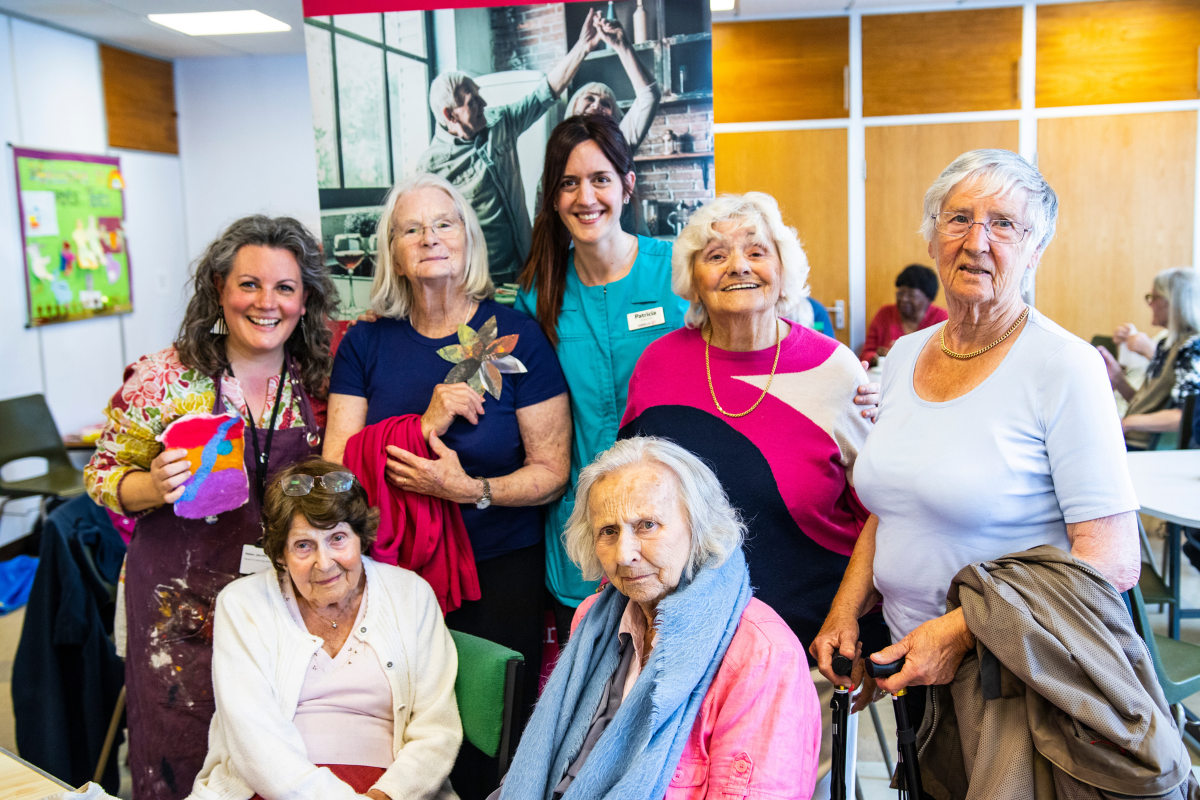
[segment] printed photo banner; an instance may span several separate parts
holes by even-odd
[[[28,149],[13,147],[21,223],[22,249],[27,297],[27,317],[29,327],[129,312],[133,311],[129,257],[124,231],[124,185],[119,158]]]
[[[673,240],[695,209],[714,196],[711,14],[704,0],[638,0],[514,3],[503,0],[304,0],[305,30],[316,146],[324,249],[340,293],[342,319],[355,318],[368,307],[378,251],[381,209],[389,188],[418,172],[433,172],[455,184],[475,209],[482,225],[498,301],[513,302],[515,283],[527,257],[540,197],[545,146],[554,127],[572,113],[608,113],[619,119],[634,152],[639,202],[621,220],[628,231]],[[471,82],[453,81],[462,117],[486,102],[464,129],[446,103],[445,76],[464,72]],[[551,87],[549,76],[565,74],[565,84]]]

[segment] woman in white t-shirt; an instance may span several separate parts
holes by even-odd
[[[1128,475],[1120,424],[1103,363],[1096,350],[1025,304],[1021,287],[1031,285],[1039,260],[1055,231],[1058,199],[1037,169],[1009,150],[979,150],[965,153],[948,166],[925,194],[923,232],[945,288],[948,322],[899,338],[886,361],[880,416],[853,470],[857,495],[873,513],[860,536],[832,609],[811,648],[827,678],[834,651],[855,657],[859,616],[880,602],[895,643],[875,656],[877,664],[906,658],[902,672],[878,684],[884,690],[949,683],[974,640],[960,609],[946,614],[946,592],[961,567],[1041,545],[1053,545],[1092,565],[1121,592],[1136,584],[1140,568],[1135,512],[1138,507]],[[859,706],[871,700],[872,691],[860,694]]]

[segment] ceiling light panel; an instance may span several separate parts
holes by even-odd
[[[153,22],[193,36],[221,35],[284,32],[291,30],[291,26],[281,21],[255,10],[162,14],[149,14],[148,18]]]

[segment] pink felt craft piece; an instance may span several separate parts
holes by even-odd
[[[191,414],[180,418],[169,425],[158,438],[166,449],[186,449],[192,477],[184,483],[184,493],[174,504],[176,516],[189,519],[200,519],[216,515],[245,505],[249,499],[249,484],[244,464],[244,421],[238,416],[227,414]]]

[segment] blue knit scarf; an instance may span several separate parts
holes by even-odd
[[[658,604],[655,645],[649,661],[562,800],[662,800],[706,694],[726,652],[752,593],[745,559],[739,548],[719,567],[706,565]],[[558,661],[526,729],[503,786],[501,800],[551,800],[554,789],[581,748],[607,682],[618,666],[618,628],[628,600],[609,584],[584,617]]]

